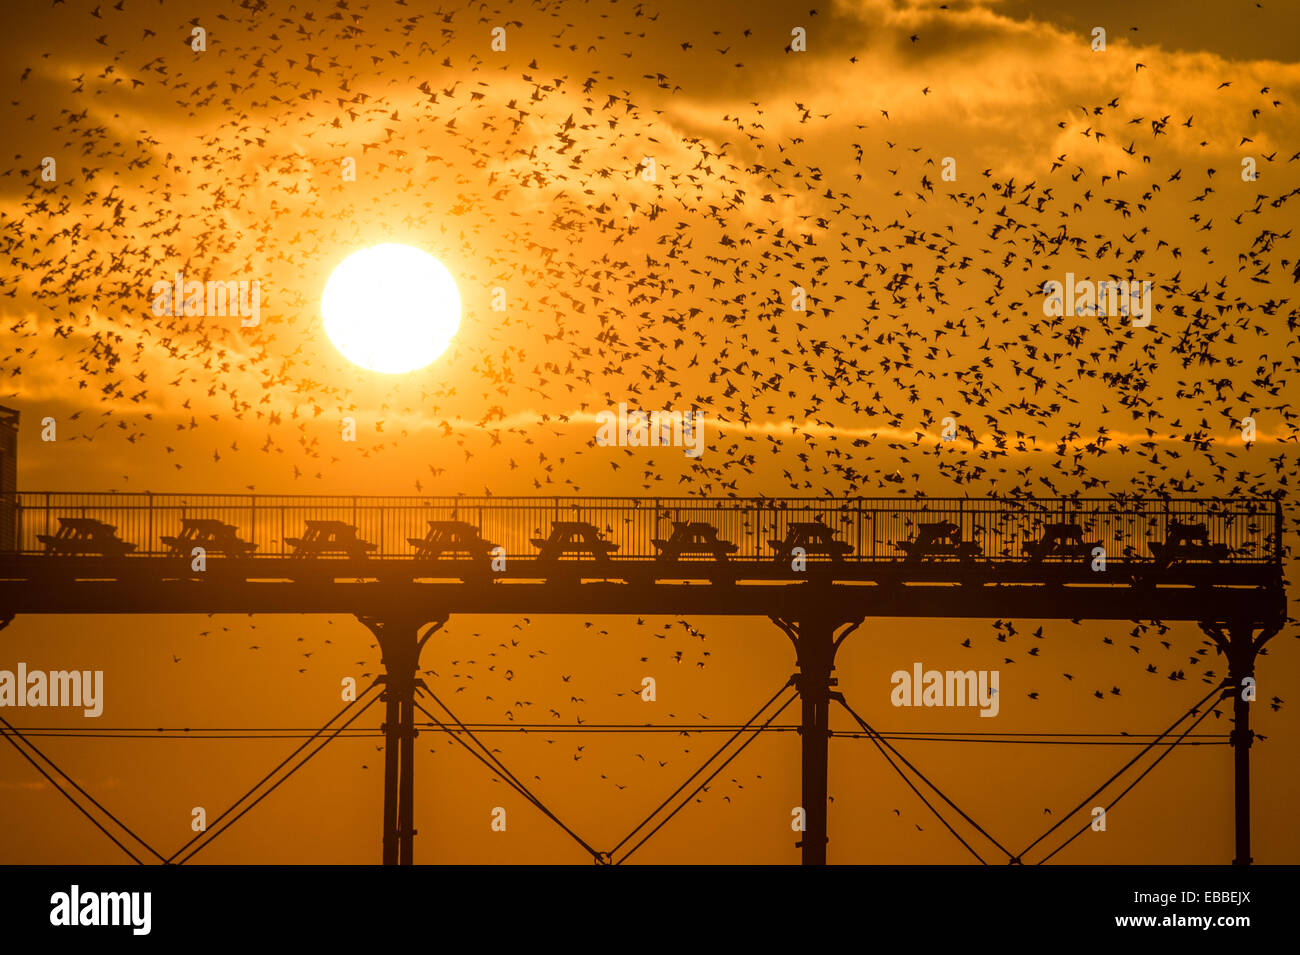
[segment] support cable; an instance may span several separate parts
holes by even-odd
[[[614,864],[621,865],[679,812],[724,769],[748,747],[767,727],[775,719],[795,700],[799,698],[799,694],[796,690],[762,726],[755,729],[747,739],[712,773],[704,780],[671,812],[646,834]]]
[[[10,724],[0,716],[0,722],[6,729],[5,738],[51,785],[138,865],[144,865],[143,861],[134,854],[106,828],[68,792],[38,763],[15,741],[15,737],[23,742],[80,793],[118,826],[161,861],[162,856],[86,792],[43,753],[27,740]]]
[[[1206,709],[1189,727],[1183,734],[1167,745],[1166,749],[1113,800],[1105,809],[1107,813],[1132,789],[1181,743],[1183,737],[1193,729],[1211,713],[1216,710],[1213,706]],[[1065,848],[1079,836],[1090,829],[1092,824],[1090,820],[1081,829],[1036,864],[1041,865]]]
[[[1072,816],[1083,808],[1162,740],[1171,733],[1185,720],[1193,714],[1215,694],[1221,691],[1230,684],[1226,680],[1214,688],[1139,752],[1100,786],[1084,799],[1069,812],[1065,814],[1051,827],[1011,859],[1013,863],[1018,862],[1028,852],[1063,824]]]
[[[37,738],[52,738],[76,740],[108,739],[207,740],[274,740],[307,738],[318,732],[315,728],[274,727],[208,728],[144,728],[138,727],[108,728],[24,727],[21,732],[25,742]],[[932,742],[1001,744],[1142,746],[1157,733],[985,733],[966,731],[876,731],[882,739]],[[524,723],[511,721],[498,723],[467,723],[465,727],[478,733],[670,733],[688,735],[732,733],[743,725],[718,723],[700,724],[671,723],[589,724]],[[1184,746],[1231,745],[1229,733],[1200,733],[1183,742]],[[386,734],[381,727],[351,729],[343,738],[382,738]],[[768,727],[768,732],[802,732],[800,723],[784,723]],[[871,739],[871,734],[854,731],[842,731],[835,734],[838,739]],[[417,729],[429,729],[438,725],[431,721],[414,723]],[[10,734],[1,726],[0,736]]]
[[[644,827],[652,821],[654,817],[673,801],[686,787],[716,759],[772,705],[781,694],[793,684],[795,677],[791,677],[748,721],[739,728],[702,764],[671,794],[617,844],[609,851],[611,856],[616,853]]]
[[[206,837],[205,841],[175,864],[182,864],[207,845],[292,775],[373,705],[379,697],[373,696],[355,714],[323,741],[321,745],[224,826],[217,830],[207,829],[193,837],[164,861],[169,864],[193,845]],[[356,698],[348,703],[288,756],[211,822],[216,825],[253,794],[324,732],[337,720],[362,701],[378,684],[380,680],[374,680]]]
[[[877,733],[849,706],[842,693],[834,692],[830,697],[842,705],[867,733],[871,734],[872,740],[879,747],[884,746],[976,830],[1011,859],[1011,853],[1002,844],[959,807],[891,744]],[[934,808],[930,805],[931,810],[958,840],[983,864],[987,864],[979,854],[965,842]],[[920,795],[919,791],[908,781],[909,786]],[[927,806],[931,804],[922,797]]]
[[[898,766],[873,733],[866,733],[865,737],[871,741],[889,764],[930,811],[967,850],[977,859],[981,865],[988,865],[987,861],[971,846],[962,837],[933,805],[929,801]]]
[[[418,702],[414,706],[436,723],[444,732],[496,773],[502,776],[509,785],[561,828],[599,863],[606,855],[594,848],[562,821],[535,796],[524,783],[506,768],[500,759],[471,732],[421,680],[417,691],[421,688],[443,709],[460,730],[482,750],[483,755],[476,751],[458,735],[454,733]]]

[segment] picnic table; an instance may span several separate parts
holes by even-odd
[[[284,542],[294,547],[293,557],[311,557],[340,552],[355,559],[364,559],[370,551],[375,550],[377,545],[358,539],[356,527],[343,521],[329,520],[306,520],[305,525],[306,529],[302,537],[286,537]]]
[[[37,535],[37,539],[45,545],[46,553],[52,555],[97,555],[114,557],[123,556],[135,550],[137,545],[122,540],[117,536],[116,527],[95,519],[59,517],[60,528],[55,535]]]
[[[895,541],[895,547],[905,552],[909,561],[921,560],[927,557],[954,557],[960,559],[968,559],[980,554],[981,548],[975,541],[961,541],[961,531],[958,525],[950,521],[918,522],[918,532],[914,541]]]
[[[801,548],[806,556],[826,556],[837,561],[853,551],[852,544],[835,539],[832,529],[819,520],[808,522],[791,522],[784,540],[771,539],[768,543],[776,552],[774,559],[779,563],[785,562],[791,558],[794,548]]]
[[[718,540],[716,527],[706,522],[686,521],[673,521],[673,531],[667,539],[652,538],[652,543],[658,551],[658,558],[665,561],[674,561],[685,555],[710,555],[720,561],[726,561],[729,554],[735,553],[738,549],[738,545],[724,540]]]
[[[610,554],[618,549],[619,545],[603,540],[599,530],[591,523],[568,521],[555,521],[552,525],[551,535],[547,538],[532,538],[531,543],[540,550],[539,560],[557,560],[567,554],[588,554],[598,560],[607,560]]]
[[[424,538],[406,538],[413,547],[418,558],[436,559],[445,554],[462,554],[474,557],[487,557],[496,545],[482,538],[480,528],[465,522],[457,521],[442,521],[428,520],[429,530]]]
[[[1037,562],[1049,557],[1088,557],[1099,542],[1084,543],[1082,533],[1082,527],[1077,523],[1068,522],[1047,524],[1044,528],[1042,537],[1028,545],[1026,552],[1032,561]]]
[[[182,518],[182,529],[180,535],[160,537],[161,542],[167,546],[172,556],[188,556],[194,546],[202,547],[207,551],[216,551],[231,557],[249,557],[258,546],[238,538],[237,526],[211,519]]]
[[[1164,541],[1150,541],[1149,546],[1153,554],[1158,560],[1162,568],[1167,568],[1178,560],[1209,560],[1216,563],[1228,556],[1229,550],[1226,544],[1209,542],[1207,526],[1203,523],[1191,524],[1170,521]]]

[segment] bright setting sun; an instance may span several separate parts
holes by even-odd
[[[453,276],[436,258],[414,247],[398,244],[382,244],[350,254],[331,274],[322,296],[322,313],[325,330],[332,343],[349,361],[368,370],[390,374],[407,373],[427,366],[447,349],[460,324],[460,298]]]

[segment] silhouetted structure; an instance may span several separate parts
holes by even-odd
[[[20,412],[0,405],[0,552],[16,550],[18,536],[17,511],[17,450]]]
[[[1233,697],[1236,863],[1251,862],[1249,818],[1249,707],[1240,690],[1253,682],[1256,655],[1285,621],[1281,503],[1274,499],[812,499],[473,498],[27,493],[8,496],[21,518],[16,552],[0,556],[0,626],[19,613],[351,613],[373,631],[383,652],[386,736],[384,862],[412,862],[415,712],[428,688],[417,676],[421,647],[454,614],[707,614],[768,617],[793,641],[798,672],[789,680],[802,701],[803,862],[826,862],[826,789],[830,704],[846,704],[833,677],[836,649],[869,617],[1017,618],[1194,621],[1212,638],[1228,660],[1228,682],[1211,692]],[[212,548],[204,572],[193,569],[194,547]]]

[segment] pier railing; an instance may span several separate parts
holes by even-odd
[[[307,520],[341,521],[356,527],[358,537],[375,545],[374,557],[409,557],[414,553],[408,538],[424,538],[430,521],[462,521],[479,527],[482,537],[503,547],[510,557],[535,556],[532,538],[546,537],[555,521],[578,521],[594,525],[608,541],[618,545],[617,558],[654,558],[653,539],[669,537],[674,521],[700,521],[717,528],[717,538],[737,544],[734,559],[768,559],[774,554],[770,541],[784,539],[791,523],[819,521],[853,548],[847,560],[886,561],[905,557],[897,542],[915,539],[919,523],[950,522],[958,526],[961,539],[979,544],[979,560],[1029,561],[1027,549],[1052,524],[1078,524],[1085,542],[1102,544],[1110,560],[1152,560],[1151,543],[1165,540],[1171,524],[1204,525],[1208,540],[1225,546],[1228,562],[1250,564],[1280,563],[1283,555],[1281,505],[1276,499],[928,498],[787,498],[477,497],[126,493],[102,492],[24,492],[0,495],[0,507],[13,516],[14,534],[0,548],[23,553],[44,552],[37,535],[55,535],[63,518],[92,518],[114,526],[120,539],[134,544],[137,556],[166,553],[161,537],[179,533],[183,519],[214,519],[235,526],[241,538],[257,545],[256,556],[288,556],[293,549],[285,539],[300,536]]]

